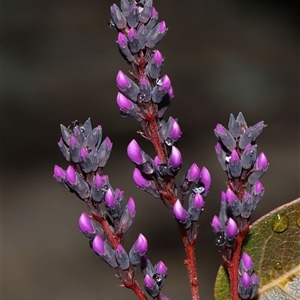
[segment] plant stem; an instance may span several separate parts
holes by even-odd
[[[184,260],[184,264],[186,265],[190,282],[190,287],[192,296],[192,300],[200,300],[199,292],[198,288],[199,282],[197,275],[197,270],[195,252],[195,248],[194,246],[195,240],[192,242],[189,241],[186,231],[183,227],[179,225],[182,237],[182,239],[184,247],[186,254],[186,259]]]
[[[188,273],[190,283],[190,287],[192,296],[192,300],[200,300],[199,292],[198,287],[199,283],[197,273],[195,250],[194,244],[196,239],[191,242],[188,237],[185,229],[182,225],[178,223],[180,230],[185,251],[186,255],[186,259],[184,260],[184,264],[186,265]],[[163,148],[159,139],[158,127],[156,122],[157,122],[156,118],[148,118],[147,121],[149,122],[148,133],[150,139],[154,146],[156,152],[162,162],[166,163],[167,159]],[[166,183],[166,191],[161,191],[161,194],[165,199],[169,201],[173,207],[177,199],[175,192],[171,189],[171,182],[168,180]]]
[[[240,300],[240,298],[238,292],[238,271],[240,258],[243,241],[249,230],[249,225],[245,225],[247,226],[241,231],[240,231],[238,236],[236,240],[235,247],[231,261],[228,261],[226,257],[224,256],[223,255],[223,260],[225,265],[227,268],[229,276],[230,281],[231,299],[232,300]]]
[[[114,234],[113,233],[111,230],[109,225],[106,219],[102,217],[97,216],[96,214],[92,213],[92,217],[100,224],[104,231],[108,239],[111,244],[113,249],[115,250],[120,243],[120,238]]]
[[[130,269],[126,271],[126,274],[129,280],[122,279],[122,281],[125,287],[132,290],[140,300],[148,300],[148,299],[143,291],[134,278],[133,274],[133,270],[130,270]]]

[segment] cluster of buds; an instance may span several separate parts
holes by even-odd
[[[259,285],[259,279],[257,275],[253,272],[254,264],[251,258],[248,254],[244,252],[241,256],[240,262],[239,265],[239,278],[238,291],[241,298],[242,299],[252,299],[255,295],[258,289]]]
[[[218,159],[228,178],[228,187],[226,191],[222,192],[220,210],[219,215],[214,216],[212,222],[212,227],[216,237],[215,244],[222,247],[223,260],[228,266],[231,262],[236,248],[236,241],[239,235],[243,238],[248,231],[251,214],[258,204],[263,196],[264,192],[264,188],[259,180],[267,170],[268,166],[268,162],[266,156],[261,152],[257,157],[257,147],[256,140],[265,126],[263,120],[253,126],[248,127],[242,113],[239,113],[236,119],[231,115],[229,121],[228,130],[220,124],[217,125],[214,131],[218,141],[215,148]],[[256,275],[253,276],[255,280],[250,281],[249,272],[241,272],[239,289],[242,299],[248,299],[254,296],[258,285],[258,279]],[[252,281],[255,282],[250,286]],[[252,268],[250,273],[254,270]]]
[[[110,183],[107,175],[103,174],[103,169],[110,155],[112,144],[108,136],[102,141],[102,130],[100,125],[93,129],[89,118],[82,126],[76,120],[68,128],[61,124],[61,131],[62,137],[58,143],[60,149],[66,159],[71,165],[65,170],[58,166],[54,166],[54,178],[69,191],[74,193],[82,200],[86,203],[90,214],[82,213],[79,219],[79,227],[82,233],[89,239],[89,243],[94,252],[106,262],[111,268],[115,269],[118,277],[127,287],[136,286],[134,275],[134,268],[140,263],[144,274],[144,285],[145,289],[151,297],[161,296],[160,291],[167,274],[167,268],[161,261],[154,268],[145,255],[148,248],[148,244],[146,239],[141,233],[129,252],[124,249],[124,235],[129,229],[136,214],[135,201],[130,197],[126,205],[123,205],[124,200],[123,193],[119,188],[113,189]],[[147,268],[144,267],[145,261],[147,262]]]
[[[128,156],[135,165],[133,173],[133,179],[137,186],[157,198],[161,198],[164,204],[171,203],[175,219],[189,231],[189,237],[194,240],[196,223],[204,207],[204,198],[208,193],[211,182],[210,174],[204,166],[201,170],[194,162],[184,177],[180,186],[181,198],[177,194],[177,187],[175,183],[175,178],[182,165],[182,156],[176,145],[182,133],[177,120],[172,117],[165,121],[163,116],[173,97],[173,90],[170,79],[167,75],[161,75],[164,59],[162,54],[154,48],[167,32],[165,21],[158,22],[158,13],[152,4],[152,0],[137,1],[121,0],[121,8],[114,4],[111,8],[111,19],[110,23],[118,32],[117,42],[120,52],[124,58],[131,66],[132,80],[120,70],[117,75],[116,80],[119,91],[117,95],[117,104],[123,116],[130,116],[140,123],[142,127],[142,136],[151,141],[158,155],[152,158],[142,150],[136,140],[131,141],[127,149]],[[188,208],[186,211],[183,206],[183,197],[190,193]]]

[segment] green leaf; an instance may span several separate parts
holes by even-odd
[[[257,300],[273,300],[277,299],[288,300],[300,299],[300,198],[297,199],[274,210],[261,218],[251,225],[247,241],[246,241],[242,251],[247,252],[252,258],[254,262],[254,270],[260,279],[260,285]],[[218,272],[215,284],[215,300],[230,300],[230,292],[229,281],[225,268],[221,266]]]

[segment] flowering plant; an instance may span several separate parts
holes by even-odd
[[[155,9],[151,0],[136,1],[130,0],[121,0],[120,9],[115,3],[110,7],[111,19],[108,25],[118,31],[117,42],[120,53],[130,67],[130,78],[122,71],[118,72],[116,79],[118,90],[116,101],[122,116],[130,116],[141,125],[140,135],[153,144],[157,156],[152,157],[143,151],[136,140],[132,140],[127,147],[127,154],[134,165],[133,180],[138,187],[161,201],[164,206],[171,212],[178,226],[186,256],[184,261],[188,274],[192,299],[199,299],[198,278],[196,265],[195,248],[198,232],[198,222],[205,205],[205,200],[211,185],[211,177],[207,168],[193,163],[178,183],[176,179],[182,164],[182,154],[176,145],[182,133],[177,119],[170,117],[166,121],[163,116],[172,101],[174,94],[170,78],[162,73],[164,57],[155,47],[168,31],[165,21],[158,22],[158,13]],[[125,248],[125,236],[133,222],[136,212],[135,201],[130,197],[125,205],[122,189],[112,187],[108,177],[103,170],[109,158],[112,148],[112,141],[107,137],[102,141],[102,129],[100,125],[93,128],[89,118],[82,124],[75,120],[69,127],[61,125],[61,138],[58,145],[65,158],[70,164],[66,170],[58,166],[54,166],[54,178],[68,190],[85,202],[89,213],[82,213],[79,219],[79,229],[87,237],[94,252],[114,270],[118,278],[126,288],[131,289],[139,299],[151,299],[164,300],[169,299],[162,291],[167,276],[168,268],[161,260],[153,265],[147,255],[148,245],[146,238],[141,232],[128,252]],[[268,168],[268,162],[264,153],[257,154],[256,140],[265,127],[264,122],[259,122],[253,126],[248,126],[241,112],[237,117],[230,115],[228,129],[218,123],[214,131],[218,141],[215,147],[217,157],[227,176],[227,190],[221,193],[220,212],[213,217],[211,224],[216,245],[220,247],[221,258],[226,269],[230,284],[230,296],[232,300],[245,299],[253,299],[257,293],[260,281],[254,269],[254,262],[248,253],[242,251],[242,247],[249,230],[251,214],[263,197],[264,189],[260,179]],[[144,291],[136,279],[136,269],[139,264],[143,277]]]

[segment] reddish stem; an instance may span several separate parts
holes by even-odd
[[[231,261],[228,261],[225,256],[223,256],[223,260],[225,265],[227,268],[229,276],[230,281],[231,299],[232,300],[240,300],[240,298],[238,292],[238,271],[242,245],[245,238],[247,234],[249,229],[249,225],[247,224],[245,228],[241,231],[240,231],[238,236],[236,240],[235,246],[233,254],[232,259]]]
[[[162,163],[166,163],[167,161],[163,148],[162,148],[159,136],[157,124],[156,119],[156,115],[152,114],[153,113],[148,113],[146,116],[146,120],[148,121],[149,125],[149,130],[151,133],[150,138],[155,148],[157,154]]]
[[[186,254],[186,259],[184,260],[184,264],[186,265],[190,282],[190,287],[192,296],[192,300],[198,300],[200,299],[198,287],[199,283],[197,276],[196,260],[195,253],[195,248],[194,246],[195,240],[191,243],[188,238],[185,229],[180,226],[180,229],[183,243]]]
[[[92,213],[92,217],[97,221],[98,221],[105,233],[108,239],[111,244],[113,249],[115,250],[120,243],[120,238],[114,234],[113,233],[110,228],[108,221],[105,218],[97,216],[96,214]]]
[[[148,300],[148,299],[141,288],[140,287],[137,282],[134,278],[133,273],[133,271],[129,269],[126,273],[127,274],[128,280],[123,279],[122,281],[125,287],[132,290],[140,300]]]
[[[190,283],[190,287],[192,296],[192,300],[200,300],[199,292],[198,288],[199,282],[197,275],[196,261],[194,244],[196,239],[192,242],[190,242],[185,229],[179,224],[180,230],[185,251],[186,255],[186,259],[184,260],[184,264],[186,265],[188,273]],[[151,140],[155,148],[155,150],[159,157],[162,162],[166,163],[167,160],[162,146],[159,137],[158,129],[156,121],[156,118],[150,118],[146,120],[149,122],[149,129]],[[169,179],[166,183],[167,191],[162,191],[160,192],[163,197],[170,202],[173,207],[177,199],[177,198],[174,192],[171,187],[171,183]]]
[[[111,230],[108,222],[105,218],[97,216],[96,214],[92,213],[92,217],[100,224],[106,235],[113,249],[115,250],[120,243],[120,237],[114,234]],[[128,270],[127,272],[127,276],[130,280],[126,280],[121,277],[120,278],[120,279],[126,288],[131,289],[137,296],[140,300],[147,300],[147,298],[144,293],[140,286],[138,284],[136,280],[134,279],[132,270]]]

